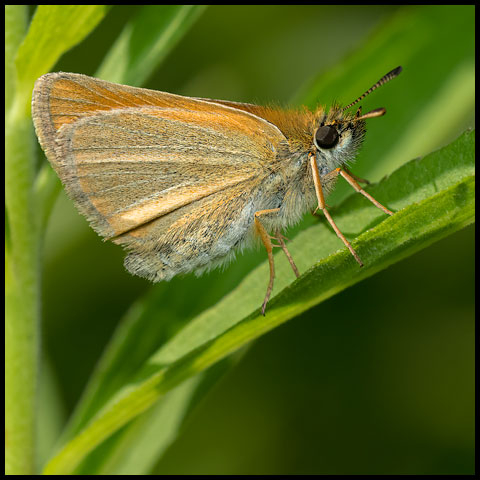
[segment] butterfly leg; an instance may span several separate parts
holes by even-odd
[[[347,167],[343,166],[343,170],[355,180],[359,183],[363,183],[369,185],[370,183],[367,179],[363,179],[363,178],[357,176],[350,171]]]
[[[359,185],[356,180],[362,180],[353,175],[346,169],[337,168],[333,171],[329,173],[337,172],[336,175],[340,174],[357,192],[363,195],[378,208],[384,212],[389,215],[393,215],[393,213],[381,204],[369,194],[364,190]]]
[[[279,243],[278,247],[281,247],[285,254],[297,278],[300,276],[298,269],[291,255],[288,250],[284,241],[285,237],[277,230],[274,237],[273,238],[277,240]]]
[[[275,275],[274,261],[273,256],[273,245],[270,236],[261,222],[259,218],[260,216],[278,212],[280,208],[272,209],[256,211],[254,217],[255,223],[255,227],[267,251],[268,258],[269,262],[270,272],[270,277],[269,282],[263,304],[262,305],[262,315],[266,315],[265,314],[266,305],[270,297],[273,287]]]
[[[323,213],[339,238],[340,238],[345,245],[350,251],[360,266],[363,266],[363,263],[358,255],[351,245],[345,237],[338,228],[327,210],[322,188],[320,176],[318,170],[316,159],[314,154],[309,154],[309,159],[312,172],[315,189],[318,203],[318,209],[322,210]],[[328,175],[332,174],[337,175],[339,174],[335,170],[327,174]]]

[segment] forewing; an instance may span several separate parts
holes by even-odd
[[[232,108],[238,111],[243,111],[251,114],[268,122],[278,128],[287,139],[295,141],[301,141],[306,149],[312,146],[312,136],[315,128],[319,125],[315,114],[305,107],[294,109],[286,109],[275,106],[265,106],[247,103],[244,103],[221,100],[199,99],[200,100],[217,104]]]
[[[32,116],[38,138],[51,163],[56,161],[55,142],[59,130],[65,125],[72,124],[85,117],[95,116],[100,113],[135,107],[154,107],[180,109],[185,111],[206,112],[217,112],[225,114],[226,108],[222,108],[218,102],[216,108],[206,100],[188,97],[147,89],[127,86],[113,83],[80,74],[59,72],[44,75],[36,81],[32,98]],[[275,128],[248,118],[243,109],[239,109],[236,113],[237,120],[248,124],[251,131],[257,130],[259,134],[264,134],[268,137],[277,137],[279,132]]]

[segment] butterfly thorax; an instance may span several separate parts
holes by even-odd
[[[353,160],[362,143],[365,132],[365,122],[356,120],[354,115],[342,112],[339,106],[335,105],[327,111],[323,107],[319,107],[313,112],[305,108],[285,111],[266,107],[261,113],[262,117],[275,124],[286,138],[277,146],[276,163],[271,175],[263,183],[262,189],[265,199],[269,199],[268,205],[262,201],[262,208],[281,208],[277,219],[272,219],[272,227],[286,227],[298,221],[306,211],[313,210],[317,202],[311,168],[308,160],[311,153],[315,155],[324,193],[328,194],[334,186],[337,177],[327,174],[344,164]],[[321,135],[326,130],[327,138],[322,139]]]

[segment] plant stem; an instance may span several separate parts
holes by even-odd
[[[38,370],[40,299],[40,283],[38,222],[35,217],[35,205],[33,193],[35,170],[34,140],[29,112],[29,99],[15,92],[15,75],[6,75],[6,104],[11,108],[6,112],[5,149],[5,191],[6,213],[5,262],[5,474],[30,475],[35,474],[35,451],[36,397]],[[12,43],[6,51],[6,65],[13,65],[16,48],[22,37],[22,23],[26,29],[26,9],[10,5],[6,10],[6,43]]]

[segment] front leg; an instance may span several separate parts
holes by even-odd
[[[337,235],[340,238],[350,251],[358,263],[363,267],[363,264],[360,258],[348,241],[338,228],[327,210],[317,164],[315,154],[309,154],[309,159],[312,172],[315,189],[318,202],[318,209],[322,210],[322,211]],[[345,168],[337,168],[323,176],[324,180],[340,175],[359,193],[363,195],[377,207],[389,215],[393,215],[393,213],[381,204],[359,186],[357,180],[361,181],[363,180],[355,176]]]
[[[317,164],[316,159],[314,154],[309,154],[309,159],[313,177],[314,185],[318,203],[318,209],[322,210],[325,216],[337,235],[347,247],[361,267],[363,263],[358,255],[346,238],[341,232],[334,222],[327,209],[326,210],[326,205]],[[327,175],[337,176],[339,168],[333,171],[328,173]]]

